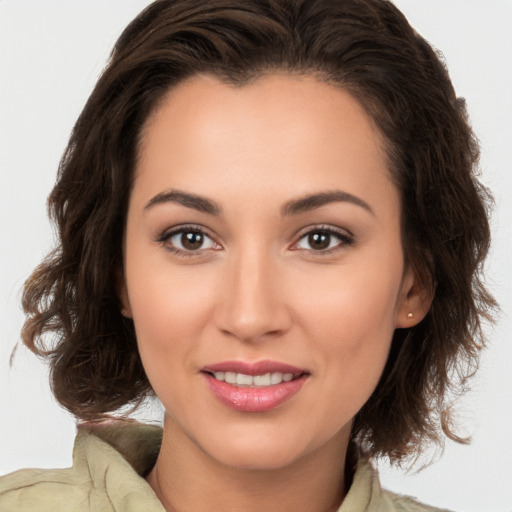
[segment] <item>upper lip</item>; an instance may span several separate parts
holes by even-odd
[[[224,361],[208,365],[202,368],[203,372],[211,373],[220,372],[231,372],[254,376],[270,373],[275,373],[292,374],[296,376],[306,373],[310,373],[305,370],[289,364],[268,360],[264,360],[256,362],[248,362],[235,360],[233,361]]]

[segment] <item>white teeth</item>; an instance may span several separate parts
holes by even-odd
[[[268,374],[253,376],[253,384],[257,386],[270,386],[272,382],[271,375],[270,373],[266,373]]]
[[[215,372],[214,375],[215,379],[226,382],[233,385],[244,386],[265,387],[279,384],[283,382],[290,382],[293,378],[293,374],[289,373],[270,373],[254,376],[232,372]]]
[[[253,377],[249,375],[242,374],[238,373],[237,376],[236,381],[237,385],[242,385],[249,386],[253,384]]]
[[[237,380],[237,374],[233,372],[225,372],[225,376],[224,378],[225,382],[226,382],[230,384],[236,384]]]
[[[271,382],[269,382],[273,385],[281,383],[283,379],[283,374],[275,373],[273,374],[271,374],[270,378]]]

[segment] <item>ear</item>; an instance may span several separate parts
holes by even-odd
[[[395,328],[409,328],[415,326],[425,317],[429,310],[434,296],[434,286],[430,279],[421,279],[410,265],[405,269],[397,305],[395,323]]]
[[[132,318],[132,313],[131,306],[129,301],[127,288],[126,281],[122,268],[117,274],[116,278],[116,282],[117,294],[119,298],[121,305],[121,314],[126,318]]]

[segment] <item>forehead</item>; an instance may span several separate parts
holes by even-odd
[[[286,74],[271,74],[242,86],[227,84],[211,76],[196,76],[171,89],[163,98],[147,121],[142,133],[136,179],[150,193],[158,193],[171,186],[187,190],[193,182],[196,192],[207,195],[216,194],[228,185],[240,195],[247,189],[252,195],[288,191],[300,196],[317,189],[331,189],[343,186],[348,192],[378,197],[385,190],[397,196],[389,176],[383,140],[373,121],[360,104],[346,91],[310,76],[294,76]]]
[[[325,131],[329,122],[332,128],[344,119],[351,124],[351,133],[362,129],[371,134],[377,144],[383,149],[385,142],[372,118],[363,107],[349,92],[338,85],[324,81],[312,75],[293,74],[283,72],[265,74],[247,83],[235,84],[225,82],[214,76],[203,74],[195,75],[173,87],[162,97],[145,123],[140,137],[142,146],[146,141],[148,133],[165,118],[169,121],[173,118],[179,125],[177,131],[181,132],[192,123],[196,134],[200,123],[205,128],[204,132],[221,129],[223,123],[236,127],[237,123],[249,128],[248,121],[252,122],[252,128],[264,125],[269,134],[271,128],[286,125],[286,131],[296,142],[301,129],[307,128],[307,139],[315,135],[317,126]],[[318,123],[319,117],[323,117],[321,127]],[[336,129],[332,129],[332,135],[336,135]]]

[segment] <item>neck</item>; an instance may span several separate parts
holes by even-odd
[[[265,510],[269,512],[332,512],[338,509],[346,493],[345,461],[348,443],[348,434],[340,431],[340,436],[325,446],[283,467],[268,469],[243,469],[226,465],[214,460],[176,426],[166,420],[161,450],[155,466],[146,479],[168,512],[200,512],[221,510],[225,512]]]

